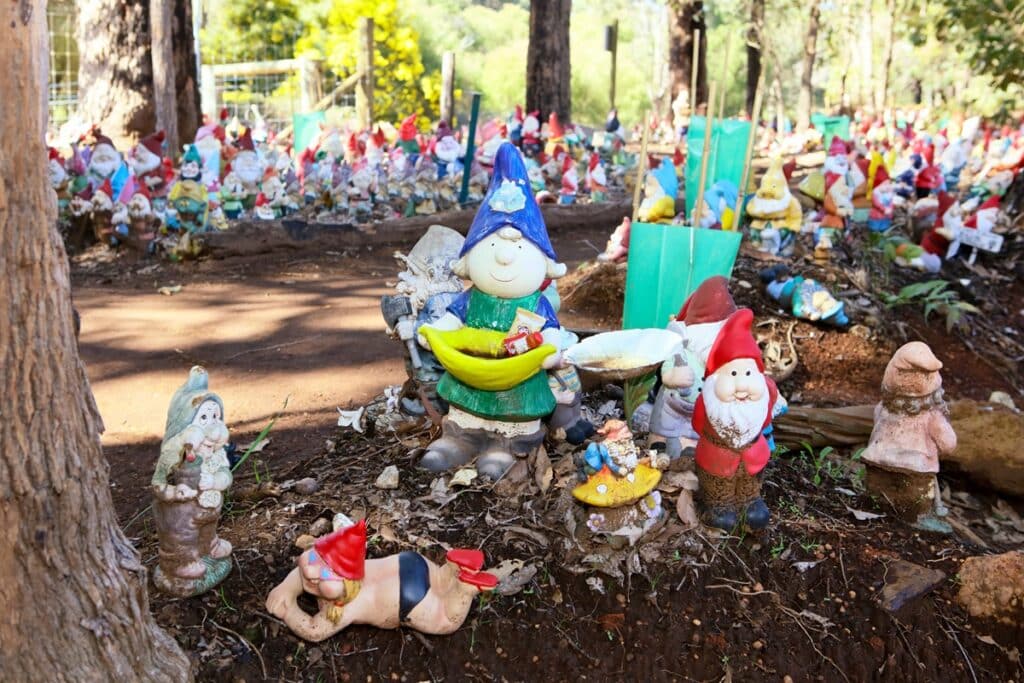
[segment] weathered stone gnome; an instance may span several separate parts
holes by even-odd
[[[740,309],[730,316],[719,333],[710,351],[705,369],[703,389],[694,409],[693,428],[698,435],[696,463],[700,489],[701,516],[704,524],[730,531],[744,518],[747,527],[756,530],[768,526],[770,513],[761,496],[762,473],[770,458],[770,450],[763,431],[770,423],[778,394],[774,382],[765,375],[761,352],[751,333],[753,314],[750,309]]]
[[[420,327],[421,344],[429,345],[447,371],[437,385],[437,394],[451,405],[443,423],[443,436],[431,444],[420,465],[435,472],[463,464],[480,455],[477,466],[479,473],[498,479],[515,461],[515,457],[528,455],[541,445],[546,434],[540,420],[554,411],[556,404],[545,370],[560,365],[560,350],[565,342],[553,307],[541,291],[544,281],[565,275],[565,266],[557,262],[542,215],[530,188],[522,156],[514,146],[505,142],[496,153],[492,182],[470,229],[453,272],[473,284],[448,307],[448,313],[432,325]],[[506,354],[503,339],[510,341],[517,336],[534,343],[527,349]]]
[[[153,510],[159,541],[159,563],[153,581],[160,590],[179,597],[194,596],[210,590],[226,577],[231,567],[231,544],[216,535],[225,491],[231,486],[233,478],[225,450],[229,434],[224,422],[222,399],[208,390],[208,374],[202,367],[194,366],[190,371],[188,380],[172,396],[159,459],[151,483],[154,496]]]
[[[939,456],[954,451],[958,439],[949,422],[941,386],[941,363],[925,343],[909,342],[896,351],[886,368],[882,384],[882,400],[875,408],[875,422],[869,444],[862,457],[867,466],[866,484],[869,490],[887,499],[899,514],[919,528],[949,534],[952,528],[941,518],[947,513],[941,503],[936,477],[939,467]]]

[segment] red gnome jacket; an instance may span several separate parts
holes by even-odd
[[[728,447],[707,418],[703,394],[697,398],[692,419],[693,429],[699,436],[696,448],[696,464],[711,475],[719,477],[733,477],[742,461],[751,476],[758,474],[767,464],[770,458],[770,451],[763,431],[772,421],[773,410],[778,396],[778,390],[773,380],[766,376],[765,380],[769,396],[765,420],[757,437],[740,449]],[[726,363],[743,358],[755,359],[759,372],[764,373],[763,362],[760,351],[750,332],[754,314],[748,309],[739,309],[726,321],[711,350],[705,372],[705,379]]]

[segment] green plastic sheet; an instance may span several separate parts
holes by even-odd
[[[674,225],[633,223],[631,227],[625,293],[623,329],[664,328],[678,311],[687,297],[708,277],[719,275],[730,278],[742,237],[742,232],[692,228]]]
[[[308,113],[298,113],[293,115],[294,147],[294,153],[297,155],[313,144],[317,139],[320,132],[320,124],[326,121],[326,114],[322,111]]]
[[[823,114],[813,114],[811,117],[811,122],[815,129],[822,132],[824,148],[827,152],[831,144],[833,137],[837,136],[842,140],[847,140],[849,136],[850,117],[846,116],[827,116]]]
[[[750,127],[750,122],[736,119],[715,120],[713,126],[705,191],[716,182],[725,179],[730,180],[739,188],[742,176]],[[698,191],[701,163],[706,125],[706,117],[695,116],[691,118],[686,140],[687,150],[685,177],[686,215],[691,216]]]

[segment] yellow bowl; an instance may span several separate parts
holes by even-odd
[[[545,344],[520,355],[503,357],[505,333],[492,330],[464,327],[451,331],[443,331],[423,325],[420,330],[443,367],[456,378],[473,388],[489,391],[501,391],[510,389],[533,376],[540,370],[545,359],[558,350],[552,344]]]

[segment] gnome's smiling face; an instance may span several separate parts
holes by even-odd
[[[90,161],[89,170],[94,176],[102,178],[109,178],[117,171],[122,162],[121,156],[111,145],[104,143],[100,143],[94,147]]]
[[[547,275],[549,259],[541,250],[524,237],[518,229],[506,226],[474,246],[465,256],[465,266],[468,278],[480,291],[502,298],[518,298],[537,292]]]

